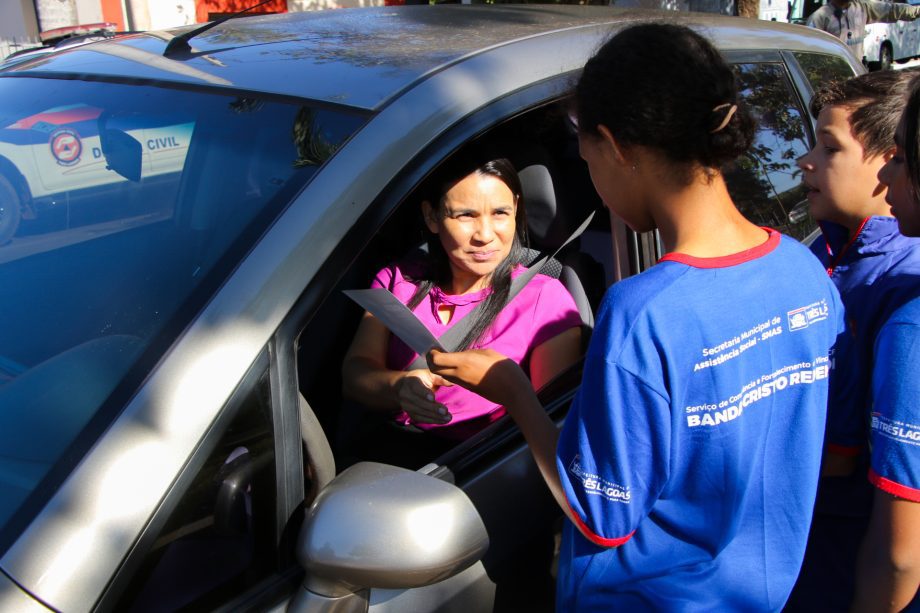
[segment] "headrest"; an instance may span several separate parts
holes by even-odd
[[[539,249],[554,249],[563,243],[569,236],[564,212],[559,204],[551,173],[545,164],[530,164],[520,169],[518,173],[520,177],[528,224],[530,244]]]

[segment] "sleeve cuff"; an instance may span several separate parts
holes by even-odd
[[[620,546],[628,541],[635,533],[635,531],[631,532],[625,536],[617,538],[605,538],[593,532],[581,518],[578,513],[567,500],[566,503],[577,526],[582,534],[590,541],[596,545],[609,548]]]
[[[916,502],[920,502],[920,489],[912,488],[898,483],[881,476],[872,469],[870,469],[868,477],[870,482],[879,489],[897,497]]]

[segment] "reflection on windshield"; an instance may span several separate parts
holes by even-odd
[[[42,79],[0,78],[0,310],[0,509],[1,529],[92,419],[109,400],[111,419],[138,382],[125,379],[140,358],[153,364],[152,345],[165,350],[173,339],[160,337],[166,331],[182,330],[218,282],[319,167],[362,122],[362,117],[330,110],[244,97],[186,92],[151,87]],[[116,387],[126,396],[109,399]]]

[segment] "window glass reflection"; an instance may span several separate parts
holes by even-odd
[[[228,273],[315,172],[364,121],[363,115],[300,103],[276,102],[246,95],[177,90],[144,85],[4,77],[0,81],[0,489],[0,528],[10,518],[118,387],[126,399],[137,383],[124,380],[141,355],[148,368],[165,351]],[[135,376],[139,383],[145,368],[138,368]]]
[[[757,224],[774,228],[803,241],[816,227],[808,212],[806,193],[796,161],[810,149],[803,113],[782,63],[736,64],[735,69],[741,94],[749,106],[758,124],[754,143],[749,154],[741,158],[730,168],[726,169],[725,178],[737,206],[746,217]]]

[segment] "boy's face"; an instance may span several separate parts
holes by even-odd
[[[865,159],[863,146],[852,133],[849,121],[850,110],[840,106],[830,106],[823,108],[818,117],[816,129],[817,139],[815,147],[807,154],[798,160],[798,165],[803,171],[803,181],[809,189],[808,196],[812,217],[819,221],[831,221],[845,226],[854,232],[865,218],[872,215],[890,215],[890,210],[885,201],[885,186],[878,181],[877,174],[889,154],[873,156]]]

